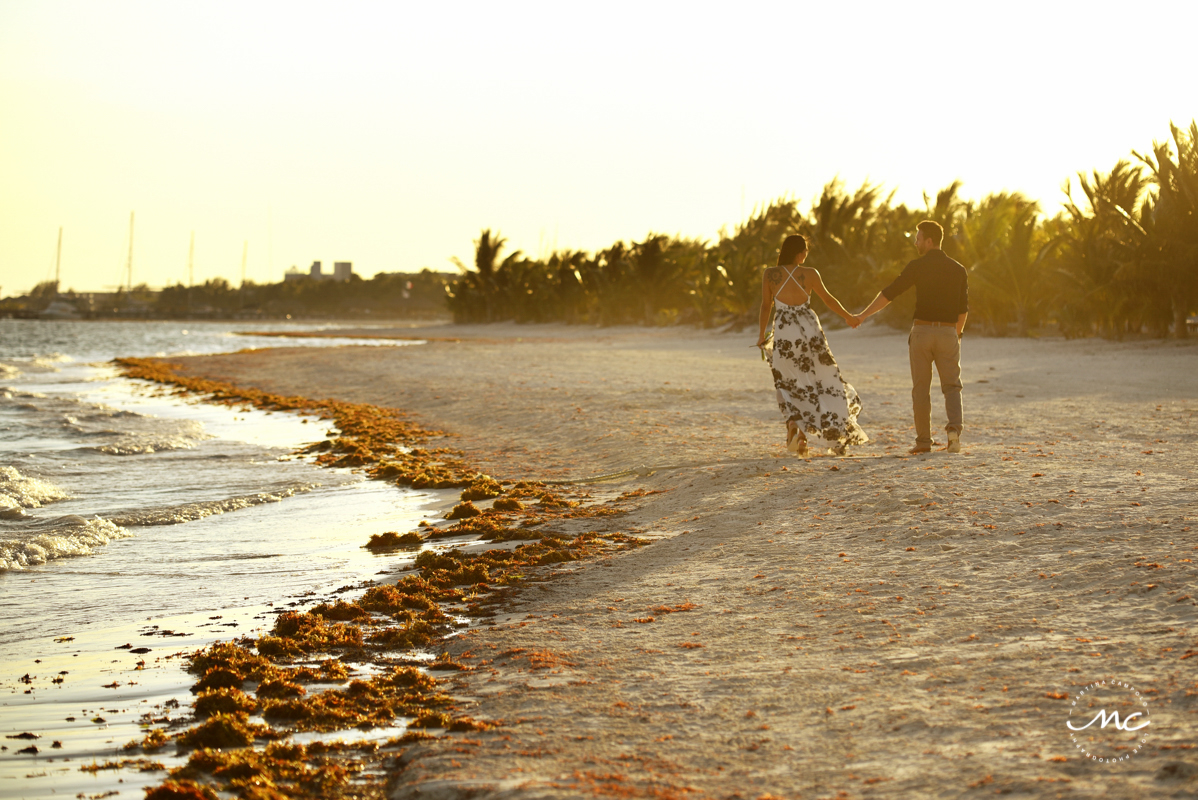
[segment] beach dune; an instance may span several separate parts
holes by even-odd
[[[445,442],[496,478],[583,481],[594,494],[649,489],[625,515],[572,521],[583,530],[623,530],[651,540],[645,547],[587,563],[564,565],[552,579],[528,585],[508,609],[443,646],[473,668],[448,680],[473,717],[503,722],[493,731],[453,735],[406,750],[389,785],[393,797],[952,797],[1001,793],[1030,797],[1191,796],[1198,788],[1197,594],[1198,512],[1195,477],[1198,405],[1198,344],[1090,340],[964,339],[965,427],[963,453],[903,457],[913,441],[905,334],[873,327],[828,334],[842,371],[861,393],[869,442],[846,458],[789,456],[769,374],[748,333],[493,325],[403,331],[430,340],[414,347],[264,350],[184,360],[186,372],[278,392],[398,407],[447,434]],[[1141,703],[1149,728],[1085,740],[1116,763],[1088,759],[1065,725],[1080,693],[1098,680]],[[933,428],[943,427],[943,409],[934,389]]]

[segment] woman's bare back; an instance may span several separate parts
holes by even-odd
[[[779,266],[767,267],[764,274],[764,278],[774,298],[788,305],[800,305],[806,302],[811,294],[806,287],[811,285],[809,275],[813,269],[796,265],[789,267]]]

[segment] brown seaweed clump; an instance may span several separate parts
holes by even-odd
[[[400,590],[397,585],[384,585],[369,588],[358,602],[359,606],[369,611],[394,615],[406,611],[426,611],[437,608],[437,604],[421,592],[409,593]]]
[[[492,509],[498,511],[514,512],[523,510],[524,506],[520,501],[514,498],[506,497],[501,497],[492,504]]]
[[[343,600],[331,605],[323,603],[316,606],[309,612],[329,620],[346,622],[366,619],[370,619],[370,614],[356,603],[347,603]]]
[[[194,710],[197,717],[209,717],[219,714],[250,714],[257,710],[257,703],[250,697],[240,690],[235,688],[222,688],[203,692],[199,695],[194,703]]]
[[[171,780],[161,785],[146,789],[146,800],[218,800],[218,796],[214,790],[207,786],[201,785],[189,780],[175,781]]]
[[[431,711],[426,711],[419,714],[411,724],[412,728],[441,728],[450,732],[469,732],[489,730],[497,726],[493,724],[475,720],[469,717],[459,717],[455,718],[443,712]]]
[[[212,716],[202,725],[190,729],[177,738],[178,745],[183,748],[210,748],[225,749],[247,747],[253,744],[256,737],[268,738],[275,735],[268,726],[250,724],[246,714],[238,713],[233,714],[221,713]]]
[[[262,751],[243,749],[228,751],[201,749],[192,753],[186,765],[173,771],[172,781],[164,786],[176,785],[193,787],[212,794],[196,795],[147,795],[147,800],[193,800],[201,796],[208,800],[215,800],[216,796],[209,787],[196,785],[195,780],[206,780],[216,784],[222,791],[257,800],[274,800],[284,798],[325,798],[343,795],[353,774],[359,770],[352,764],[339,763],[328,755],[336,752],[336,746],[303,745],[272,743]]]
[[[213,667],[205,672],[203,678],[193,687],[193,691],[200,692],[223,689],[236,689],[241,687],[245,679],[243,675],[237,671],[221,667]]]
[[[272,630],[274,637],[288,642],[282,649],[287,650],[293,647],[305,652],[311,652],[347,649],[361,649],[363,642],[362,632],[359,627],[338,622],[329,622],[321,615],[314,612],[286,612],[278,617]],[[262,652],[261,640],[258,652]]]
[[[127,751],[140,749],[147,753],[155,752],[165,746],[170,738],[165,732],[159,729],[155,729],[149,731],[141,741],[135,739],[125,744],[122,748]]]
[[[463,519],[480,516],[483,512],[474,505],[472,501],[467,500],[454,506],[449,513],[446,514],[446,519],[453,520]]]
[[[261,682],[255,692],[259,699],[280,699],[296,697],[300,697],[306,694],[306,690],[298,684],[284,679],[274,679]]]
[[[255,654],[233,642],[216,642],[205,649],[192,653],[189,657],[190,661],[189,670],[197,674],[203,675],[213,668],[221,668],[259,680],[262,672],[273,666],[266,658]]]
[[[502,520],[492,516],[489,512],[484,511],[477,515],[460,520],[453,525],[443,528],[433,528],[428,535],[430,540],[468,536],[476,536],[486,539],[493,540],[504,533],[507,529]]]
[[[388,627],[372,633],[369,639],[371,644],[392,649],[413,649],[427,646],[439,637],[439,633],[428,623],[422,620],[415,620],[407,625],[396,627]]]
[[[348,672],[344,664],[334,659],[323,660],[317,667],[304,666],[287,668],[276,666],[261,652],[263,639],[285,643],[289,640],[267,636],[257,640],[243,640],[244,643],[228,642],[218,642],[205,649],[190,654],[189,671],[206,676],[192,688],[197,692],[210,688],[206,684],[207,676],[218,671],[243,676],[245,680],[257,681],[261,684],[273,681],[288,683],[312,682],[339,683],[348,679]],[[257,643],[260,652],[254,653],[251,649]]]
[[[470,485],[461,493],[460,498],[463,501],[484,500],[499,497],[503,492],[502,486],[494,479],[486,475],[478,475]]]
[[[389,726],[397,716],[416,716],[431,709],[451,706],[450,698],[437,692],[434,680],[413,667],[400,667],[387,674],[374,676],[369,680],[354,680],[343,690],[328,691],[305,698],[265,702],[263,714],[265,719],[280,721],[301,730],[335,730]]]
[[[401,535],[396,532],[386,532],[382,534],[373,534],[363,547],[374,552],[381,552],[403,548],[420,546],[425,540],[418,533],[411,532]]]

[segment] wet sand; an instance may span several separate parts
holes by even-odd
[[[454,678],[454,691],[474,718],[504,721],[496,731],[455,735],[406,751],[391,786],[394,797],[571,797],[594,793],[635,797],[958,796],[974,791],[1032,797],[1190,796],[1198,787],[1195,600],[1198,510],[1194,447],[1198,432],[1198,343],[965,339],[966,426],[963,453],[900,457],[913,442],[905,334],[874,328],[828,335],[841,368],[863,397],[862,424],[873,440],[846,458],[789,456],[769,377],[748,333],[494,325],[402,330],[431,341],[409,348],[284,349],[187,359],[189,372],[273,391],[404,408],[495,477],[578,481],[614,474],[606,486],[657,491],[626,516],[574,521],[585,529],[620,529],[655,540],[642,549],[569,568],[520,596],[517,607],[444,646],[477,669]],[[1092,744],[1127,760],[1106,764],[1083,758],[1065,725],[1079,691],[1101,679],[1122,681],[1140,692],[1152,726]],[[933,427],[944,424],[935,393]]]

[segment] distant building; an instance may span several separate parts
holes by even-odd
[[[341,282],[349,281],[353,275],[352,262],[335,262],[333,274],[322,273],[322,261],[314,261],[306,274],[293,266],[285,272],[284,281],[289,282],[307,278],[319,281],[328,280],[333,280]]]

